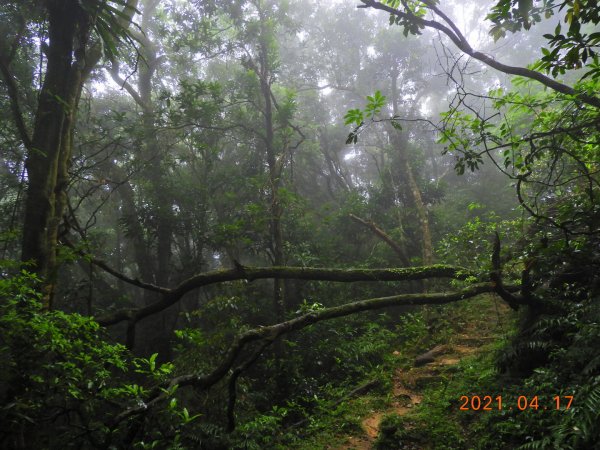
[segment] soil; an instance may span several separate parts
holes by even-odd
[[[397,369],[393,378],[393,400],[390,406],[385,410],[373,411],[361,421],[363,434],[358,436],[349,436],[342,439],[342,444],[330,448],[334,450],[371,450],[378,436],[380,423],[384,416],[394,413],[402,416],[408,414],[422,402],[422,393],[427,385],[440,379],[440,372],[448,370],[457,365],[464,357],[476,354],[481,351],[482,347],[498,338],[496,324],[492,324],[488,319],[483,322],[476,321],[466,324],[461,332],[450,338],[448,344],[437,346],[415,359],[415,365],[409,369]],[[490,313],[497,321],[501,321],[510,311],[507,305],[496,303],[490,306]],[[399,355],[399,351],[394,351],[394,355]]]

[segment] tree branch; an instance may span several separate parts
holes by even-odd
[[[410,266],[410,261],[403,247],[394,240],[384,231],[380,228],[372,221],[367,221],[353,214],[349,214],[349,217],[355,221],[367,227],[376,235],[386,243],[399,257],[402,263],[406,266]]]
[[[229,395],[227,409],[227,418],[228,420],[227,431],[232,432],[235,428],[235,405],[237,398],[237,390],[236,388],[237,380],[242,373],[246,370],[260,357],[263,352],[273,341],[268,339],[262,341],[251,356],[245,361],[233,370],[228,382],[228,393]]]
[[[404,11],[398,10],[374,0],[359,0],[364,4],[358,6],[364,8],[369,7],[387,12],[402,19],[409,21],[421,27],[426,27],[435,29],[443,33],[450,38],[457,47],[466,54],[479,61],[495,69],[507,74],[520,76],[535,80],[557,92],[575,97],[584,103],[596,108],[600,108],[600,98],[576,91],[571,87],[561,83],[539,72],[527,68],[511,66],[504,64],[481,52],[474,50],[462,35],[456,32],[457,27],[449,18],[436,8],[433,8],[429,2],[425,2],[431,10],[439,15],[450,27],[450,28],[441,23],[434,20],[428,20],[418,17],[408,10]]]
[[[167,294],[171,292],[171,289],[165,288],[141,281],[137,279],[132,279],[110,267],[108,264],[101,260],[92,257],[87,253],[82,250],[78,249],[63,235],[60,240],[62,244],[72,249],[76,253],[92,264],[98,267],[118,279],[134,286],[163,294]]]
[[[264,341],[263,345],[259,346],[260,352],[265,346],[284,335],[302,329],[319,322],[347,316],[361,312],[381,309],[389,307],[412,305],[437,305],[450,303],[468,299],[487,292],[495,292],[496,286],[492,283],[482,283],[472,285],[457,292],[424,294],[405,294],[387,297],[367,299],[311,312],[287,321],[270,326],[256,328],[240,334],[233,341],[222,361],[213,371],[207,374],[188,374],[179,376],[153,389],[147,402],[138,404],[117,415],[113,422],[112,427],[116,428],[120,422],[146,412],[169,396],[169,392],[175,387],[193,386],[198,389],[207,390],[225,377],[234,364],[246,345],[259,341]],[[505,286],[506,291],[519,291],[519,286]]]
[[[0,53],[0,72],[5,83],[12,111],[13,118],[21,139],[27,150],[32,150],[32,141],[29,132],[25,123],[19,101],[18,87],[15,79],[9,69],[9,61]]]
[[[517,311],[520,305],[530,305],[537,301],[535,298],[529,297],[525,298],[522,296],[513,295],[504,285],[502,279],[500,256],[500,238],[498,232],[495,233],[492,256],[492,270],[490,273],[490,278],[495,288],[495,292],[514,310]]]
[[[150,285],[134,280],[133,284],[162,293],[162,298],[153,304],[137,309],[123,309],[101,316],[96,319],[103,326],[113,325],[122,321],[127,320],[134,323],[144,318],[159,312],[175,304],[188,292],[208,285],[230,281],[243,280],[252,281],[258,279],[294,279],[316,281],[356,282],[361,281],[407,281],[420,280],[428,278],[444,278],[465,279],[473,274],[470,270],[446,265],[439,265],[405,268],[365,269],[345,269],[298,267],[249,267],[238,265],[232,269],[219,270],[195,275],[181,283],[176,287],[172,289]]]
[[[149,105],[143,100],[139,94],[129,82],[121,77],[119,73],[119,66],[118,62],[114,61],[111,64],[110,68],[106,68],[111,77],[121,88],[126,90],[130,95],[138,106],[139,106],[145,111],[149,111],[150,109]]]

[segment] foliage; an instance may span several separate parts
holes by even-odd
[[[231,448],[243,450],[259,450],[265,448],[284,448],[274,445],[280,433],[282,422],[287,413],[287,409],[275,406],[269,413],[257,415],[253,420],[244,423],[238,427],[232,439]]]
[[[105,55],[110,61],[122,55],[119,47],[124,45],[135,46],[137,40],[131,30],[131,26],[138,27],[132,21],[134,15],[140,12],[133,5],[133,3],[126,0],[88,0],[80,3],[82,9],[94,19],[95,31],[102,42]]]
[[[337,2],[215,1],[141,1],[134,12],[131,1],[81,0],[73,3],[96,18],[89,46],[103,42],[107,69],[94,72],[82,98],[74,144],[73,165],[54,193],[68,186],[68,198],[53,222],[65,247],[58,252],[61,286],[54,312],[40,311],[39,279],[14,265],[2,267],[0,321],[1,447],[99,448],[322,448],[332,443],[305,435],[359,431],[361,412],[390,401],[387,391],[395,369],[411,365],[415,354],[445,341],[472,318],[478,306],[391,310],[317,324],[269,347],[236,380],[235,431],[226,431],[227,386],[223,379],[209,391],[165,387],[168,379],[181,374],[207,374],[221,362],[233,338],[241,332],[358,299],[449,288],[447,283],[356,283],[343,285],[301,280],[282,281],[285,312],[273,311],[274,283],[263,280],[227,282],[201,288],[127,331],[136,337],[136,357],[110,339],[123,339],[121,326],[105,332],[91,319],[65,310],[99,315],[108,309],[154,306],[162,294],[137,289],[138,280],[170,289],[196,273],[245,264],[344,267],[378,267],[420,263],[421,231],[429,218],[439,260],[472,268],[488,279],[492,233],[501,234],[504,280],[519,281],[525,268],[534,294],[545,306],[523,318],[522,334],[499,354],[499,365],[511,378],[496,374],[491,358],[466,361],[458,376],[443,373],[443,386],[431,389],[421,413],[409,423],[395,416],[385,419],[379,446],[389,448],[411,439],[439,447],[485,448],[485,443],[573,448],[593,445],[598,438],[597,276],[599,264],[598,111],[579,99],[600,92],[596,2],[499,0],[489,13],[494,37],[528,28],[546,16],[562,16],[534,68],[555,77],[581,67],[584,75],[569,94],[539,90],[524,78],[514,78],[512,87],[498,87],[495,75],[478,77],[443,47],[451,87],[425,63],[441,49],[406,36],[426,33],[425,24],[441,18],[438,1],[386,0],[382,4],[403,10],[390,17],[391,32],[385,22],[370,14],[348,24],[355,7]],[[2,258],[19,256],[16,238],[22,235],[23,189],[35,178],[26,161],[14,111],[29,127],[37,119],[31,109],[49,63],[44,7],[58,2],[8,1],[0,5],[0,63],[4,72],[0,94],[0,186]],[[581,401],[571,410],[541,418],[533,414],[455,414],[456,397],[472,389],[539,392],[545,395],[574,392]],[[353,213],[383,229],[407,254],[403,257],[364,226],[348,219]],[[345,399],[357,386],[376,379],[378,386],[366,399]],[[456,90],[448,110],[435,125],[433,116]],[[113,279],[92,263],[114,268],[122,277]],[[120,414],[138,406],[142,413],[126,420]],[[505,192],[511,182],[517,193],[515,202]],[[418,424],[424,433],[400,427]],[[481,92],[467,92],[480,81]]]
[[[581,0],[567,1],[544,0],[540,2],[529,0],[499,0],[486,17],[494,23],[490,33],[496,40],[505,36],[506,31],[515,32],[523,28],[528,30],[533,24],[552,17],[556,14],[562,15],[553,33],[544,35],[550,45],[551,50],[542,47],[543,58],[536,67],[555,76],[564,74],[568,70],[581,68],[585,65],[589,64],[588,70],[584,76],[600,77],[598,62],[597,48],[600,41],[600,33],[593,26],[600,24],[600,15],[596,1]],[[564,35],[562,24],[568,27]]]
[[[40,279],[23,269],[14,275],[0,280],[0,354],[4,362],[0,375],[0,393],[2,400],[1,420],[3,424],[0,439],[4,448],[19,448],[37,446],[49,448],[95,448],[125,439],[130,424],[111,424],[114,414],[145,400],[151,385],[164,380],[173,370],[172,364],[158,364],[156,353],[148,358],[132,358],[123,345],[107,342],[102,329],[93,319],[76,314],[67,314],[60,311],[42,312],[40,301],[41,294],[35,289]],[[146,446],[151,436],[155,446],[179,442],[181,428],[195,420],[199,416],[190,414],[186,407],[180,407],[174,394],[164,411],[156,411],[163,421],[150,436],[130,437],[132,445]]]
[[[582,303],[569,305],[567,314],[549,315],[536,322],[532,330],[514,344],[511,351],[502,352],[501,364],[521,371],[524,358],[529,359],[529,369],[533,368],[533,373],[506,389],[508,395],[515,395],[519,392],[539,395],[540,401],[552,406],[552,410],[541,421],[539,413],[521,414],[509,412],[502,418],[490,418],[489,422],[493,432],[501,436],[502,440],[519,445],[524,449],[543,448],[554,448],[577,449],[592,448],[600,438],[598,408],[600,389],[600,367],[597,361],[597,347],[600,341],[600,332],[598,328],[598,308],[596,299],[589,299]],[[573,395],[573,405],[566,410],[567,395]],[[556,410],[556,395],[562,398],[560,410]],[[541,343],[543,354],[539,353]],[[536,353],[524,350],[533,349]]]
[[[416,23],[411,17],[412,16],[421,18],[425,16],[427,12],[427,2],[415,1],[401,2],[401,0],[384,0],[384,3],[392,8],[397,9],[402,4],[410,14],[406,16],[400,16],[390,15],[389,21],[390,25],[398,25],[402,27],[404,36],[406,37],[410,34],[420,34],[424,27],[424,26]]]
[[[496,113],[488,117],[467,113],[458,107],[444,114],[444,127],[439,140],[445,144],[447,152],[456,155],[456,171],[462,175],[466,169],[477,170],[483,162],[483,156],[487,155],[492,163],[509,178],[514,180],[519,202],[528,214],[568,233],[578,233],[589,227],[597,215],[596,200],[598,194],[597,177],[594,161],[597,157],[596,135],[590,128],[589,139],[581,139],[577,136],[597,121],[597,112],[592,109],[583,109],[573,116],[574,107],[570,100],[564,100],[555,94],[541,92],[534,94],[521,92],[520,86],[530,84],[518,79],[513,82],[517,87],[512,91],[493,90],[488,95]],[[580,86],[596,86],[596,81],[589,80]],[[555,201],[559,198],[571,197],[573,201]],[[575,205],[577,213],[570,207]],[[501,114],[502,120],[496,120]]]
[[[380,91],[376,91],[372,96],[367,96],[367,103],[364,110],[357,108],[348,110],[344,117],[344,125],[352,125],[356,128],[349,134],[345,144],[357,143],[358,139],[358,135],[361,129],[365,124],[365,120],[369,120],[370,122],[374,122],[386,103],[386,98],[382,95]]]
[[[449,373],[441,384],[432,386],[424,395],[425,399],[413,415],[405,417],[392,417],[384,421],[378,445],[382,448],[392,448],[400,442],[406,444],[424,441],[432,448],[470,448],[493,449],[508,448],[539,449],[554,448],[577,449],[594,448],[598,441],[599,364],[597,354],[599,342],[598,313],[598,297],[590,293],[588,278],[571,278],[568,282],[552,283],[544,295],[560,297],[558,301],[549,301],[541,311],[525,313],[519,330],[511,340],[497,343],[480,357],[463,360],[455,373]],[[504,407],[483,414],[479,411],[458,411],[458,400],[462,395],[501,396]],[[473,305],[456,305],[457,310],[451,312],[462,320],[472,321]],[[523,411],[515,406],[520,395],[530,399],[536,398],[536,402]],[[563,272],[540,267],[545,276],[560,279]],[[578,257],[562,250],[562,261]],[[569,396],[573,396],[573,404],[567,409]],[[556,259],[560,253],[556,248],[551,252]],[[561,399],[557,408],[557,395]]]

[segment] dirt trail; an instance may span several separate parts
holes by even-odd
[[[497,330],[489,323],[470,322],[462,331],[451,338],[449,343],[437,346],[415,360],[416,365],[408,369],[396,369],[393,379],[393,401],[387,409],[373,412],[362,420],[363,435],[347,437],[342,445],[334,447],[335,450],[371,450],[375,441],[378,437],[380,424],[383,417],[392,413],[402,416],[407,414],[423,400],[422,393],[429,384],[440,381],[441,373],[456,365],[465,357],[478,353],[483,346],[498,338]],[[506,315],[509,310],[502,305],[494,305],[494,314]],[[398,355],[397,351],[393,353]]]

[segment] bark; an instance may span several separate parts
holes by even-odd
[[[147,35],[136,31],[131,32],[140,43],[140,52],[142,57],[139,68],[137,86],[135,87],[119,76],[119,65],[117,61],[113,61],[109,72],[114,81],[126,90],[141,110],[143,132],[142,151],[141,155],[148,163],[142,174],[147,180],[151,180],[150,194],[153,201],[156,220],[156,257],[151,257],[152,252],[144,236],[144,230],[139,222],[133,192],[130,186],[122,185],[126,192],[121,193],[125,208],[128,227],[134,232],[130,235],[135,247],[136,262],[144,281],[164,285],[168,284],[169,280],[172,252],[173,226],[172,201],[168,188],[169,180],[165,162],[164,152],[160,149],[155,122],[156,114],[152,90],[153,80],[160,65],[157,46]],[[150,22],[158,4],[158,0],[147,0],[143,2],[144,8],[140,26],[142,30],[150,30],[151,26]],[[152,298],[147,298],[146,303],[150,302]]]
[[[141,150],[137,157],[145,162],[145,167],[141,174],[143,178],[150,181],[147,194],[151,204],[154,220],[151,232],[155,240],[145,238],[146,231],[138,219],[138,208],[134,201],[133,192],[129,184],[122,184],[125,214],[130,232],[127,236],[133,244],[135,257],[140,275],[145,282],[168,286],[171,277],[174,217],[172,208],[173,202],[169,187],[170,183],[169,171],[166,165],[165,151],[160,146],[156,121],[157,112],[153,92],[153,84],[163,59],[158,54],[160,50],[149,34],[134,30],[132,34],[139,43],[140,58],[137,82],[133,85],[119,76],[119,62],[113,61],[109,72],[114,81],[123,87],[130,95],[141,111],[141,123],[143,131],[141,141]],[[165,315],[146,324],[143,330],[136,330],[141,338],[137,350],[141,352],[158,351],[162,356],[169,353],[169,342],[166,337],[156,335],[156,330],[165,330]],[[159,0],[144,0],[140,28],[144,31],[151,31],[152,22]],[[143,304],[147,306],[156,302],[158,298],[154,292],[147,290],[143,297]],[[135,323],[130,323],[127,346],[133,349],[136,335]]]
[[[279,195],[281,184],[282,165],[278,162],[274,144],[273,109],[271,87],[271,76],[268,58],[268,46],[266,32],[263,25],[259,39],[259,65],[256,69],[260,82],[264,111],[264,142],[269,172],[270,192],[270,236],[273,265],[280,266],[284,265],[283,236],[281,223],[282,211]],[[273,304],[278,321],[283,321],[286,312],[283,285],[280,280],[275,279],[273,290]],[[261,25],[266,21],[266,17],[261,17]]]
[[[148,245],[145,238],[143,228],[140,223],[135,202],[135,192],[128,179],[126,172],[109,158],[105,163],[108,167],[108,172],[110,176],[119,186],[116,191],[121,201],[122,207],[122,214],[121,218],[126,226],[126,230],[125,234],[132,247],[133,253],[140,277],[144,282],[149,283],[153,281],[154,272],[152,268],[152,263],[153,259],[148,249]]]
[[[420,367],[426,365],[435,361],[436,357],[442,354],[447,351],[447,347],[444,345],[439,345],[425,353],[420,355],[415,358],[414,363],[414,367]]]
[[[404,152],[400,152],[402,153],[400,162],[407,179],[408,186],[411,193],[411,198],[419,220],[421,235],[421,246],[422,260],[425,265],[433,263],[433,250],[431,233],[429,223],[428,212],[427,208],[422,199],[421,191],[418,185],[412,168]]]
[[[281,177],[283,169],[283,151],[275,149],[274,100],[271,87],[274,76],[271,70],[272,62],[269,53],[269,43],[270,31],[267,24],[269,19],[262,3],[257,1],[260,28],[258,38],[258,49],[257,62],[249,61],[249,63],[259,79],[262,108],[262,113],[264,120],[264,128],[261,134],[268,167],[270,212],[269,224],[270,249],[273,266],[284,266],[284,241],[281,221],[283,212],[279,193],[282,183]],[[281,279],[275,278],[273,282],[273,309],[277,322],[284,321],[286,314],[285,286]],[[281,364],[284,353],[283,342],[277,341],[274,347],[274,351],[277,362],[276,381],[280,395],[285,396],[288,384],[286,379],[285,368]]]
[[[237,396],[237,380],[262,354],[265,349],[271,344],[271,340],[264,340],[248,359],[234,369],[233,369],[228,382],[228,394],[227,417],[228,421],[227,432],[232,432],[235,428],[235,415],[234,413]]]
[[[324,173],[324,177],[330,194],[333,200],[338,200],[338,196],[332,185],[333,181],[342,192],[348,192],[353,185],[346,172],[343,168],[338,156],[336,147],[332,144],[326,131],[324,131],[319,133],[319,139],[321,143],[319,147],[323,156],[324,160],[327,165],[328,173]]]
[[[407,154],[407,143],[401,134],[402,132],[389,126],[388,131],[393,146],[396,152],[398,167],[402,181],[405,185],[408,199],[415,211],[420,225],[421,241],[421,251],[422,261],[424,265],[433,264],[433,248],[427,208],[423,201],[421,192]],[[396,66],[391,73],[392,108],[395,117],[398,113],[398,96],[397,79],[399,71]]]
[[[404,266],[410,266],[410,261],[403,246],[402,246],[394,240],[386,233],[372,221],[367,221],[353,214],[350,214],[349,217],[359,223],[367,227],[376,235],[386,243],[397,254]]]
[[[297,267],[247,267],[239,265],[233,269],[219,270],[193,276],[172,289],[150,285],[142,286],[145,284],[122,276],[119,278],[139,287],[145,287],[161,294],[162,298],[154,304],[139,309],[122,309],[97,318],[98,322],[103,326],[113,325],[126,320],[132,322],[136,322],[144,318],[157,313],[175,304],[187,293],[208,285],[238,280],[252,281],[258,279],[290,279],[320,281],[353,282],[364,281],[378,282],[383,281],[404,281],[421,280],[429,278],[445,278],[464,279],[475,274],[467,269],[444,265],[439,265],[405,268],[367,269],[341,269]]]
[[[45,54],[47,58],[45,72],[36,109],[31,139],[18,104],[17,86],[9,70],[10,59],[2,51],[0,57],[0,71],[7,85],[15,123],[27,152],[25,165],[27,172],[27,192],[24,209],[23,234],[21,245],[21,260],[32,264],[32,269],[44,282],[43,306],[46,310],[51,308],[59,262],[57,258],[59,228],[67,204],[66,189],[69,178],[68,170],[71,161],[73,134],[78,106],[84,82],[102,55],[99,43],[90,45],[90,35],[98,12],[83,8],[78,0],[49,0],[44,3],[47,14],[48,42]],[[124,10],[129,19],[135,10],[136,0],[129,0]]]
[[[494,240],[492,258],[492,270],[490,274],[490,278],[495,287],[496,292],[513,310],[517,310],[520,303],[519,299],[507,290],[505,288],[502,279],[502,274],[500,256],[500,248],[501,248],[499,235],[496,231]]]
[[[11,59],[9,55],[5,54],[4,49],[0,49],[0,72],[5,83],[10,103],[15,124],[25,148],[30,151],[32,147],[31,137],[23,116],[19,99],[19,93],[17,81],[9,69]]]
[[[152,92],[152,81],[160,64],[156,45],[145,35],[140,34],[138,38],[143,45],[142,50],[145,59],[140,68],[140,76],[138,86],[139,93],[142,104],[142,118],[144,129],[145,145],[145,152],[150,161],[147,173],[147,179],[152,180],[152,195],[155,200],[156,220],[156,235],[157,239],[156,250],[156,271],[154,277],[154,282],[160,285],[167,285],[169,280],[172,253],[173,225],[172,201],[168,187],[169,183],[168,170],[165,166],[165,156],[159,145],[155,120],[156,114]],[[151,19],[159,2],[158,0],[146,0],[144,4],[144,12],[141,26],[143,30],[149,29]]]
[[[71,243],[67,237],[61,237],[61,243],[65,245],[93,264],[116,278],[120,281],[143,289],[164,294],[170,293],[170,290],[166,288],[162,288],[153,284],[144,282],[138,279],[131,278],[114,269],[104,261],[94,258],[82,251],[78,249]]]
[[[72,134],[76,110],[82,87],[86,45],[90,31],[92,18],[74,1],[47,1],[49,42],[47,53],[47,67],[35,117],[33,137],[26,161],[28,178],[27,197],[25,203],[22,248],[22,260],[34,263],[33,270],[46,280],[44,296],[44,307],[50,309],[56,276],[58,226],[63,214],[65,203],[67,171],[71,155]]]
[[[327,308],[309,313],[284,322],[247,331],[237,336],[233,341],[220,364],[211,372],[205,375],[196,373],[183,375],[174,378],[153,390],[148,401],[142,405],[133,407],[116,416],[111,426],[116,427],[120,422],[144,413],[155,406],[168,397],[168,392],[174,387],[192,386],[197,389],[206,390],[215,385],[227,375],[247,345],[257,342],[267,345],[285,335],[305,328],[319,322],[347,316],[363,312],[397,306],[414,305],[437,305],[455,302],[474,297],[483,293],[494,292],[495,288],[494,283],[483,283],[473,285],[460,291],[448,293],[414,294],[406,294],[394,296],[362,300],[335,307]],[[507,287],[508,290],[518,290],[518,287]]]

